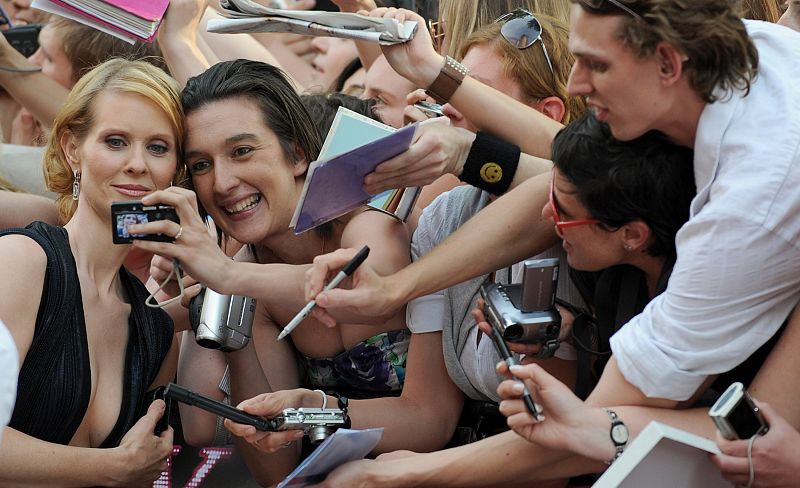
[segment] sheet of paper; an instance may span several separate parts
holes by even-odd
[[[292,487],[303,487],[323,480],[327,474],[340,465],[352,461],[362,459],[375,448],[382,436],[383,428],[375,428],[361,430],[339,429],[325,440],[320,446],[277,486],[277,488]]]

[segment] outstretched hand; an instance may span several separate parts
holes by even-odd
[[[285,408],[297,408],[305,406],[306,399],[310,397],[319,400],[318,394],[304,389],[295,389],[293,390],[284,390],[272,393],[265,393],[242,402],[236,407],[250,414],[266,418],[274,418],[281,414]],[[243,438],[255,448],[264,452],[273,453],[287,446],[287,443],[301,439],[304,435],[302,430],[292,430],[277,432],[266,432],[257,430],[254,426],[237,423],[226,418],[224,425],[232,434]]]
[[[446,119],[440,117],[420,124],[417,128],[411,145],[405,152],[378,165],[374,171],[365,177],[364,188],[369,194],[376,194],[386,190],[414,186],[423,186],[431,183],[444,174],[460,175],[476,135],[466,130],[449,126]]]
[[[552,376],[537,364],[513,367],[510,373],[504,362],[498,364],[498,372],[507,376],[511,373],[519,380],[525,381],[536,402],[540,407],[540,413],[544,418],[538,421],[529,413],[521,399],[523,386],[516,380],[506,380],[499,385],[498,393],[503,400],[500,404],[500,410],[507,418],[508,425],[515,433],[529,441],[550,449],[571,450],[589,458],[605,461],[613,457],[613,445],[609,439],[609,421],[606,413],[600,409],[587,406],[565,385]]]
[[[752,487],[784,487],[797,486],[797,474],[800,469],[800,460],[792,447],[800,444],[800,433],[784,419],[769,404],[757,402],[770,428],[764,436],[756,439],[752,447],[752,457],[755,478]],[[717,432],[716,442],[722,452],[718,455],[712,455],[711,459],[720,469],[723,477],[737,486],[747,486],[749,482],[749,467],[747,457],[747,448],[748,440],[726,440]]]
[[[393,8],[378,8],[369,12],[370,17],[385,18],[391,18],[400,22],[409,21],[415,21],[419,24],[413,38],[407,42],[390,45],[381,46],[382,51],[390,65],[398,74],[411,81],[419,88],[428,88],[438,75],[443,63],[443,57],[436,52],[424,19],[414,12],[403,9],[398,9]]]
[[[204,284],[221,293],[226,293],[231,271],[231,261],[220,248],[200,217],[195,194],[190,190],[177,187],[172,187],[146,195],[142,200],[145,205],[164,204],[174,207],[180,219],[180,223],[164,220],[128,226],[131,234],[153,234],[160,233],[171,236],[180,236],[172,242],[159,242],[134,239],[134,246],[167,258],[179,260],[182,268],[197,281]]]
[[[317,320],[329,327],[335,326],[338,321],[325,309],[339,309],[351,315],[367,316],[383,316],[395,312],[402,304],[398,305],[388,278],[379,276],[367,262],[360,265],[352,275],[352,288],[339,287],[326,291],[322,291],[326,283],[346,265],[359,250],[355,249],[340,249],[333,252],[315,257],[311,268],[306,271],[305,292],[307,300],[316,299],[317,306],[312,313]]]

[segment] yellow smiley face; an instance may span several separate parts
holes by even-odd
[[[496,163],[492,162],[488,162],[481,167],[480,174],[481,179],[486,182],[491,184],[499,182],[502,178],[502,170],[501,166]]]

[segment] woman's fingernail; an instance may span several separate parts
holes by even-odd
[[[524,392],[524,385],[521,383],[517,383],[512,386],[512,391],[515,393],[520,394]]]
[[[509,368],[511,372],[518,372],[522,371],[522,366],[518,365],[514,365]]]

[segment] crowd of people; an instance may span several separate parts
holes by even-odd
[[[314,448],[302,430],[265,432],[183,404],[172,415],[153,392],[170,381],[263,418],[275,418],[285,409],[343,405],[352,429],[384,428],[369,458],[341,465],[316,486],[580,486],[592,483],[653,419],[716,441],[721,454],[710,456],[724,478],[741,487],[795,487],[800,415],[792,394],[800,344],[800,223],[800,83],[800,0],[415,0],[332,0],[340,11],[419,24],[413,39],[395,46],[292,34],[209,34],[204,25],[221,14],[215,0],[171,0],[155,42],[129,44],[79,23],[34,9],[28,0],[0,0],[10,25],[41,24],[38,50],[27,59],[0,35],[0,300],[0,443],[0,486],[139,486],[151,484],[166,468],[175,438],[195,446],[234,445],[256,483],[271,487],[287,476]],[[397,129],[418,122],[410,148],[378,166],[362,183],[369,194],[413,186],[423,187],[415,209],[405,222],[365,206],[299,235],[289,226],[306,180],[340,106]],[[487,283],[519,284],[529,259],[556,258],[561,264],[555,295],[561,320],[556,341],[507,344],[518,364],[510,367],[494,346],[481,290]],[[210,349],[197,342],[188,307],[204,290],[256,299],[251,341],[239,349]],[[709,408],[733,382],[744,383],[770,426],[750,439],[725,439],[708,416]],[[112,218],[111,203],[132,200],[175,208],[178,220]],[[343,285],[326,291],[325,284],[366,244],[372,252]],[[284,341],[277,337],[309,299],[318,305]],[[429,124],[419,101],[439,103],[444,117]],[[312,2],[291,2],[290,8],[311,8]],[[114,233],[134,242],[113,245]],[[530,391],[541,416],[524,400]]]

